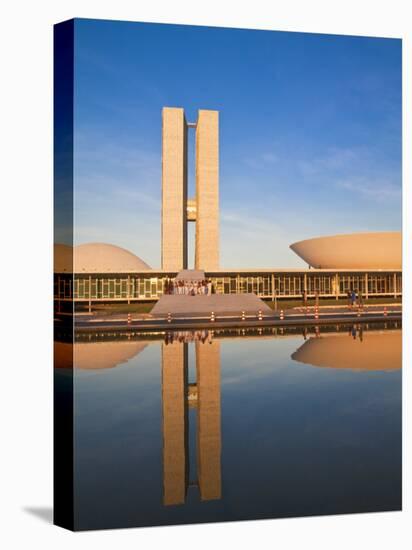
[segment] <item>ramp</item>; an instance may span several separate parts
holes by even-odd
[[[169,312],[172,316],[187,317],[209,317],[212,311],[217,315],[241,315],[243,310],[246,315],[257,314],[261,310],[263,315],[268,315],[273,314],[272,309],[253,293],[244,293],[246,294],[220,295],[222,294],[200,295],[191,296],[185,295],[166,295],[162,296],[154,307],[151,312],[153,316],[166,316]]]

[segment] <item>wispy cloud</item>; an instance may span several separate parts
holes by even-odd
[[[302,267],[302,261],[289,249],[288,244],[296,240],[300,230],[299,226],[295,227],[296,233],[291,231],[279,224],[266,218],[260,220],[258,215],[254,216],[249,210],[241,209],[222,209],[221,216],[221,265],[225,268],[252,268],[256,267],[267,268],[286,266]]]
[[[265,168],[269,165],[272,165],[278,162],[279,158],[277,154],[272,151],[266,151],[254,156],[246,156],[243,160],[244,163],[251,168],[257,169],[258,168]]]
[[[348,167],[352,166],[354,161],[359,159],[359,151],[348,148],[330,148],[322,155],[313,157],[309,159],[303,159],[298,162],[298,165],[303,176],[309,177],[328,174],[347,169]]]
[[[161,197],[160,164],[158,155],[133,143],[117,143],[109,142],[94,133],[79,133],[77,143],[75,159],[75,239],[77,243],[90,242],[108,242],[127,248],[155,268],[159,267],[160,253],[160,215]]]
[[[120,186],[115,178],[101,176],[99,177],[89,178],[87,187],[80,183],[76,186],[75,195],[76,207],[82,209],[93,203],[94,206],[109,205],[112,207],[119,206],[126,210],[133,209],[137,212],[145,212],[148,210],[159,210],[160,206],[160,192],[155,193],[144,189],[139,189],[139,183],[135,182],[135,188],[129,187],[123,181]],[[96,192],[96,189],[105,189],[105,192]]]
[[[375,202],[400,200],[401,196],[401,176],[387,170],[387,174],[384,173],[375,152],[371,148],[360,147],[358,148],[332,148],[327,150],[324,155],[317,156],[309,160],[303,160],[299,162],[299,169],[306,182],[318,186],[332,186],[337,190],[345,190]]]
[[[278,160],[278,156],[272,152],[264,152],[266,153],[262,153],[261,158],[265,163],[269,163],[272,164],[277,162]]]
[[[382,202],[389,200],[397,200],[401,198],[401,188],[393,183],[386,180],[381,181],[377,180],[371,181],[365,178],[355,178],[345,180],[337,181],[336,186],[349,191],[352,193],[360,195],[370,200]]]

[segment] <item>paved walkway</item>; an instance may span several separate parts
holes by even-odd
[[[402,316],[400,312],[388,312],[386,317],[381,313],[366,313],[360,316],[343,314],[325,314],[316,319],[312,316],[299,316],[291,315],[281,319],[279,315],[263,316],[263,320],[259,320],[256,314],[247,316],[243,322],[238,314],[235,318],[228,315],[217,316],[213,323],[209,317],[203,319],[194,317],[188,318],[174,315],[169,323],[164,315],[153,319],[143,320],[132,318],[129,323],[129,319],[110,319],[76,320],[75,331],[124,331],[143,330],[143,331],[205,329],[258,327],[307,326],[368,323],[402,321]],[[60,324],[64,327],[64,320]]]
[[[217,315],[221,314],[232,315],[236,314],[241,315],[243,310],[246,315],[251,314],[258,314],[260,309],[264,315],[273,314],[273,310],[254,294],[243,294],[223,295],[219,294],[187,296],[185,295],[166,295],[162,296],[153,308],[151,314],[155,317],[169,314],[192,317],[203,315],[208,317],[212,311]]]

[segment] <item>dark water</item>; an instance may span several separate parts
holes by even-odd
[[[325,327],[320,334],[299,334],[297,330],[283,333],[237,336],[223,333],[198,335],[206,342],[183,342],[197,337],[189,334],[180,335],[180,341],[164,344],[164,335],[141,336],[100,341],[79,341],[76,345],[75,398],[75,521],[78,529],[90,529],[392,510],[401,509],[401,333],[399,329],[378,327],[360,332],[346,327],[335,333],[333,327]]]

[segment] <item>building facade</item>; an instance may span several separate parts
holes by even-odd
[[[188,124],[183,108],[164,107],[162,113],[162,202],[161,259],[162,271],[179,271],[187,268],[188,254],[187,223],[196,223],[195,240],[195,268],[205,270],[219,270],[219,112],[210,110],[199,110],[197,122]],[[188,198],[188,132],[191,128],[195,130],[195,182],[196,188],[195,197]]]
[[[366,299],[374,297],[402,297],[402,270],[387,270],[383,271],[371,270],[324,270],[308,269],[306,270],[260,270],[214,271],[206,272],[206,276],[211,279],[216,293],[221,294],[255,293],[259,297],[265,300],[300,299],[305,291],[309,299],[317,295],[321,298],[345,298],[348,292],[354,290],[359,293]],[[177,276],[177,272],[153,271],[122,273],[99,273],[70,275],[65,273],[55,274],[54,298],[57,303],[73,301],[86,304],[110,302],[122,302],[127,303],[156,301],[163,295],[166,283]]]
[[[140,258],[118,246],[102,243],[92,243],[74,246],[55,245],[55,262],[54,295],[57,311],[71,302],[87,304],[111,302],[131,303],[156,301],[164,294],[170,280],[175,278],[180,271],[188,268],[188,223],[196,223],[195,240],[195,269],[204,271],[206,277],[212,281],[214,291],[218,294],[234,294],[253,293],[265,300],[299,299],[303,296],[338,299],[347,296],[348,292],[355,291],[367,299],[371,297],[400,297],[402,293],[402,240],[400,232],[363,233],[314,238],[292,244],[290,248],[315,269],[220,269],[219,260],[219,112],[214,110],[199,110],[197,122],[187,122],[183,108],[164,107],[162,111],[162,188],[161,211],[161,269],[153,269]],[[188,197],[188,142],[190,129],[195,131],[195,197]]]

